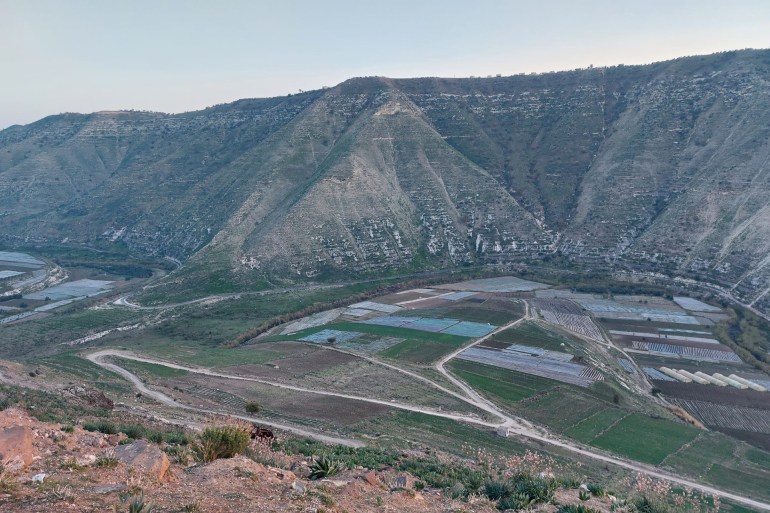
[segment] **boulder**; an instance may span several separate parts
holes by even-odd
[[[32,463],[33,459],[32,432],[31,428],[27,426],[11,426],[4,428],[0,428],[0,461],[6,468],[17,470],[22,468]]]
[[[141,470],[159,479],[163,479],[171,465],[165,453],[156,446],[149,443],[143,440],[139,440],[130,444],[119,446],[115,449],[115,456],[123,463],[127,465]]]

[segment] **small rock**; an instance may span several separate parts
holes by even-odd
[[[32,481],[35,483],[43,483],[47,475],[44,473],[41,473],[37,474],[32,477]]]
[[[304,495],[306,491],[306,487],[299,481],[294,481],[291,486],[291,489],[295,492],[299,494]]]
[[[369,485],[374,486],[379,486],[380,484],[379,480],[375,472],[374,471],[370,471],[365,474],[364,474],[363,478]]]
[[[95,462],[97,458],[96,455],[92,454],[87,454],[75,460],[78,465],[84,466],[88,466],[91,465]]]

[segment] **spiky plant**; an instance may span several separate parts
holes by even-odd
[[[329,457],[324,453],[319,457],[314,458],[310,466],[310,473],[309,478],[312,480],[316,480],[335,475],[345,469],[345,465],[340,461]]]

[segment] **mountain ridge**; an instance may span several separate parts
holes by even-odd
[[[274,276],[299,280],[473,264],[527,262],[553,253],[593,267],[654,271],[700,278],[732,289],[737,297],[760,308],[770,308],[770,176],[770,50],[749,50],[678,59],[640,66],[620,66],[494,78],[354,78],[327,89],[276,98],[245,100],[182,114],[134,112],[53,115],[32,124],[0,131],[0,242],[11,247],[38,244],[119,248],[137,255],[169,256],[227,274],[229,281],[246,286]]]

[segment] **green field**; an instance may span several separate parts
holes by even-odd
[[[543,327],[532,321],[525,321],[514,327],[496,334],[492,339],[497,342],[505,343],[526,345],[555,351],[570,352],[566,349],[578,347],[569,337]]]
[[[616,408],[605,408],[584,419],[565,430],[565,434],[581,442],[586,443],[590,442],[603,431],[610,427],[614,423],[626,416],[629,412]]]
[[[714,464],[704,478],[711,483],[743,493],[750,496],[761,498],[767,500],[770,496],[770,472],[762,471],[746,471],[729,468],[719,464]]]
[[[716,461],[724,464],[732,464],[737,462],[735,454],[738,442],[722,434],[714,432],[702,432],[689,446],[671,455],[663,461],[663,466],[688,475],[703,477],[711,468]]]
[[[435,361],[454,350],[461,344],[456,342],[452,343],[435,341],[417,340],[405,340],[377,354],[391,359],[407,361],[419,364],[428,364]]]
[[[523,380],[518,381],[511,371],[460,360],[454,360],[450,365],[452,372],[475,389],[482,392],[499,404],[513,408],[518,401],[532,396],[543,388],[535,386],[527,386]]]
[[[520,413],[524,416],[562,432],[607,407],[607,403],[590,396],[575,388],[560,386],[522,405]]]
[[[632,414],[620,421],[607,431],[592,441],[592,445],[638,461],[657,465],[663,461],[667,456],[694,439],[700,431],[695,428],[669,420],[652,418],[641,414]]]
[[[258,345],[233,348],[226,348],[215,346],[180,344],[166,342],[139,344],[142,354],[154,355],[180,364],[186,364],[205,367],[225,367],[246,364],[261,364],[282,357],[285,353],[263,349]]]

